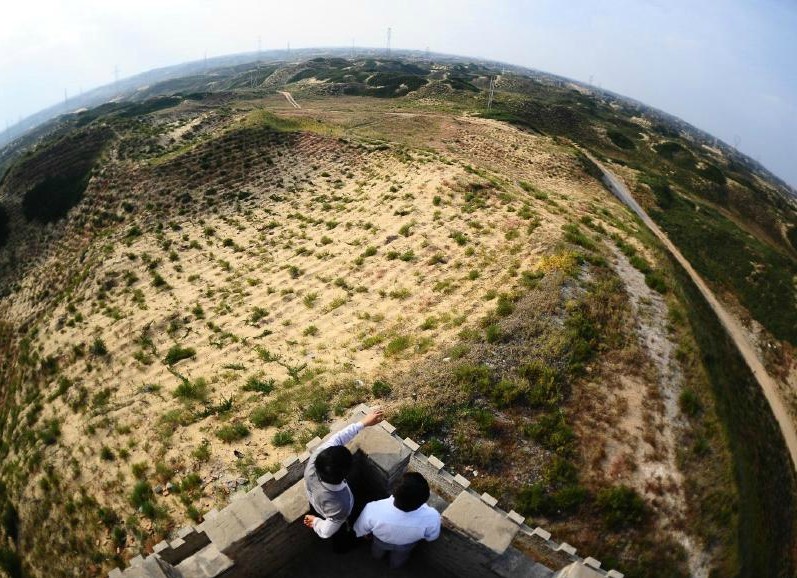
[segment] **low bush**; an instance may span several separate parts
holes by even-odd
[[[679,406],[682,412],[690,417],[695,417],[702,412],[703,408],[699,398],[693,390],[687,388],[683,390],[679,396]]]
[[[256,376],[251,376],[243,387],[242,386],[243,391],[252,392],[256,392],[264,394],[269,394],[275,389],[275,379],[266,379]]]
[[[309,419],[317,423],[322,423],[328,418],[330,407],[328,402],[322,399],[313,399],[303,411],[303,416],[307,419]]]
[[[647,518],[648,508],[644,501],[633,488],[622,485],[600,490],[596,498],[596,504],[600,510],[605,524],[611,530],[616,531],[640,525]]]
[[[216,431],[216,436],[224,442],[229,443],[240,440],[249,435],[250,431],[246,425],[240,422],[233,422],[223,426]]]
[[[263,428],[282,425],[281,412],[277,406],[273,404],[265,404],[255,408],[250,415],[250,420],[255,427],[259,428]]]
[[[279,430],[273,435],[272,442],[275,446],[280,447],[288,445],[294,442],[294,435],[291,431],[287,430]]]
[[[168,350],[163,362],[168,365],[173,365],[182,360],[191,358],[196,355],[196,350],[191,347],[184,348],[176,344]]]
[[[389,384],[380,380],[376,380],[373,384],[371,389],[374,396],[378,398],[384,398],[388,397],[392,393],[392,389]]]
[[[384,352],[386,356],[394,356],[401,353],[410,347],[412,341],[410,336],[406,335],[402,335],[394,338],[385,346]]]
[[[206,401],[209,393],[207,383],[203,378],[199,378],[193,382],[183,377],[181,382],[172,395],[185,401],[191,400],[198,401]]]

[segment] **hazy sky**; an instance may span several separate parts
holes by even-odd
[[[341,46],[384,46],[387,26],[392,26],[392,47],[420,49],[501,60],[593,83],[672,113],[740,148],[797,188],[797,0],[558,0],[356,1],[312,0],[275,2],[268,0],[7,0],[0,4],[0,131],[25,116],[63,100],[65,88],[70,95],[113,81],[115,65],[121,77],[204,57],[256,50],[260,36],[263,49],[292,47]]]

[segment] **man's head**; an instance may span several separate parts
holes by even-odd
[[[321,481],[330,484],[338,484],[344,481],[344,480],[351,470],[353,459],[351,452],[344,446],[331,446],[321,451],[318,455],[315,462],[316,471]]]
[[[428,501],[430,494],[429,484],[421,474],[414,472],[409,472],[404,474],[402,480],[394,490],[393,495],[393,502],[395,507],[403,511],[408,512],[416,510]]]

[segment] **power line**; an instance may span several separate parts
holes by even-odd
[[[492,76],[490,77],[489,92],[487,108],[488,112],[491,108],[491,107],[494,95],[495,81],[495,77]]]

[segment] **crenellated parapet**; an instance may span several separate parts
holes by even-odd
[[[463,476],[449,472],[439,458],[422,454],[417,443],[409,438],[401,438],[391,424],[382,421],[378,426],[364,429],[349,445],[355,457],[355,476],[378,493],[387,494],[395,481],[407,470],[425,475],[433,492],[430,504],[441,512],[444,529],[437,541],[419,546],[414,556],[439,575],[466,578],[491,576],[505,578],[623,578],[619,571],[601,569],[601,563],[590,557],[580,558],[573,546],[552,540],[550,533],[541,528],[528,527],[523,516],[513,511],[507,512],[498,507],[496,499],[487,493],[479,494],[470,488],[470,482]],[[252,489],[234,494],[229,504],[220,511],[211,510],[200,525],[179,530],[171,541],[158,543],[147,558],[136,556],[126,570],[114,569],[109,578],[251,578],[279,574],[280,569],[312,550],[317,537],[301,523],[308,510],[303,474],[309,454],[323,441],[317,438],[308,443],[304,453],[286,458],[276,473],[263,475]],[[354,409],[349,421],[337,424],[338,429],[368,413],[369,407],[362,405]]]

